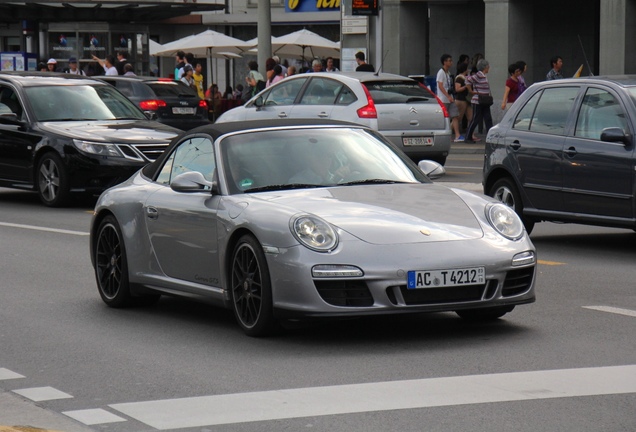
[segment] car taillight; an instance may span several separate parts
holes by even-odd
[[[371,95],[366,86],[363,84],[361,84],[367,98],[367,105],[358,109],[356,114],[361,118],[377,118],[377,111],[373,100]]]
[[[204,100],[200,100],[199,103],[199,107],[203,108],[207,110],[208,109],[208,105],[206,101]]]
[[[443,114],[445,118],[449,118],[449,114],[444,103],[439,98],[436,94],[432,92],[432,90],[425,85],[421,83],[418,83],[420,87],[421,87],[430,93],[436,99],[442,110]]]
[[[141,101],[139,105],[142,110],[155,111],[159,108],[162,107],[166,107],[167,105],[165,101],[161,100],[143,100],[145,101]]]

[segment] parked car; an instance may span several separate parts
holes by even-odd
[[[381,133],[416,162],[422,159],[432,159],[444,165],[450,150],[451,134],[449,117],[445,107],[427,87],[408,77],[384,73],[353,72],[349,73],[315,73],[295,75],[285,79],[259,93],[244,105],[228,111],[221,115],[217,122],[239,121],[262,119],[285,118],[300,118],[305,119],[328,118],[352,122],[367,126]]]
[[[193,128],[211,123],[208,116],[209,108],[206,101],[199,98],[197,92],[180,81],[165,78],[134,76],[98,76],[99,79],[113,85],[145,112],[152,115],[155,120],[173,127],[186,131]]]
[[[283,120],[235,122],[198,128],[175,140],[162,156],[127,181],[103,193],[96,205],[91,228],[91,257],[100,296],[109,307],[156,303],[161,294],[206,298],[232,310],[245,333],[256,337],[270,332],[281,319],[310,317],[342,317],[452,310],[463,318],[489,320],[501,317],[517,305],[534,302],[536,251],[514,210],[493,199],[432,183],[405,154],[398,150],[379,133],[359,125],[328,120]],[[436,162],[422,161],[421,166],[440,167]]]
[[[37,191],[42,202],[49,206],[61,206],[67,203],[72,193],[85,193],[98,194],[107,188],[125,180],[145,164],[157,158],[180,131],[148,119],[141,110],[111,86],[102,82],[68,74],[29,72],[0,72],[0,186]]]
[[[636,131],[636,75],[567,79],[537,83],[526,90],[505,115],[501,122],[487,134],[483,183],[485,192],[513,207],[523,220],[528,232],[540,221],[557,221],[636,229],[635,135]]]

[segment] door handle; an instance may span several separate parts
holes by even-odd
[[[287,116],[288,115],[284,112],[279,112],[278,117],[281,118],[286,118]]]
[[[510,147],[514,150],[518,150],[521,146],[520,142],[517,139],[510,144]]]
[[[569,147],[568,149],[564,150],[564,153],[568,156],[574,156],[578,153],[577,152],[575,148],[576,147]]]
[[[326,112],[322,112],[318,114],[318,117],[323,118],[328,118],[329,116]]]
[[[146,214],[149,219],[153,219],[154,220],[158,219],[158,211],[156,208],[152,207],[146,207]]]

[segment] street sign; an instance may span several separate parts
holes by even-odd
[[[352,0],[352,15],[377,16],[379,11],[378,6],[378,0]]]

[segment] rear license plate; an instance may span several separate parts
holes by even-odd
[[[485,267],[470,267],[472,268],[448,269],[421,271],[409,271],[407,274],[407,289],[431,288],[450,287],[468,285],[480,285],[485,283]]]
[[[403,145],[406,146],[432,146],[434,145],[434,141],[433,137],[403,137]]]
[[[189,107],[173,107],[172,109],[172,113],[175,114],[195,114],[195,108]]]

